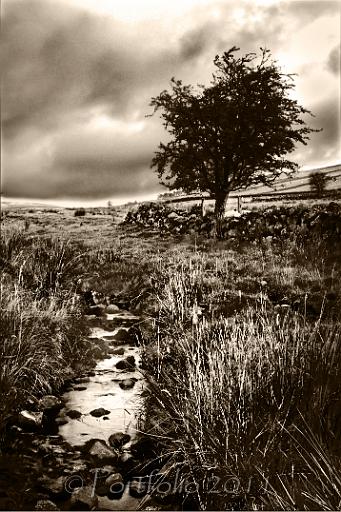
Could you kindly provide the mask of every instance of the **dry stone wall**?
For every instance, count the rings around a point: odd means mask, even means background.
[[[326,205],[307,207],[298,206],[290,207],[272,207],[262,210],[248,212],[238,217],[226,218],[223,223],[223,234],[225,239],[235,239],[241,241],[253,241],[261,239],[275,240],[282,240],[290,236],[309,237],[314,234],[319,236],[323,239],[331,241],[340,241],[341,229],[341,205],[333,202]],[[135,212],[128,212],[124,223],[159,229],[161,233],[186,234],[192,234],[197,233],[208,236],[214,236],[214,217],[212,213],[204,216],[201,215],[201,208],[194,207],[189,211],[177,209],[172,209],[168,206],[156,203],[142,204]]]

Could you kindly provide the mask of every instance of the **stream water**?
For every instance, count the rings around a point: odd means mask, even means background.
[[[124,354],[115,355],[99,361],[90,377],[81,379],[78,384],[63,395],[65,406],[59,414],[64,418],[70,410],[76,410],[83,415],[79,418],[67,418],[67,423],[59,427],[59,433],[71,446],[80,446],[90,439],[94,438],[108,441],[110,435],[116,432],[124,432],[130,435],[133,439],[136,432],[138,417],[142,406],[141,393],[144,388],[144,381],[138,369],[140,365],[140,353],[138,347],[115,344],[116,349],[124,350]],[[103,339],[113,337],[123,327],[119,327],[112,331],[107,331],[100,328],[93,329],[92,338],[98,337]],[[116,364],[128,356],[134,356],[136,368],[131,371],[124,369],[117,369]],[[90,414],[93,409],[104,408],[110,412],[100,417],[95,417]],[[122,389],[122,383],[128,380],[134,380],[134,385],[129,389]]]
[[[91,509],[91,502],[96,510],[136,510],[141,498],[132,496],[128,478],[111,462],[100,458],[89,457],[88,448],[96,440],[103,440],[109,448],[109,437],[119,432],[129,435],[130,440],[120,447],[120,455],[129,454],[131,445],[134,441],[141,425],[141,417],[143,410],[143,394],[145,383],[140,371],[140,349],[131,342],[121,341],[117,334],[137,322],[139,318],[126,312],[107,315],[102,327],[92,327],[90,338],[103,340],[108,348],[105,357],[99,360],[94,370],[72,382],[62,396],[63,406],[56,419],[56,431],[47,433],[32,433],[18,429],[12,448],[0,461],[0,510],[34,510],[39,500],[50,500],[62,510],[77,509]],[[122,495],[112,497],[96,495],[96,480],[103,467],[107,468],[111,464],[111,473],[121,472],[123,476],[125,488]],[[72,502],[72,493],[82,487],[91,490],[91,500],[96,500],[80,506]],[[108,322],[112,322],[113,328],[108,330]],[[127,359],[132,364],[125,366]]]

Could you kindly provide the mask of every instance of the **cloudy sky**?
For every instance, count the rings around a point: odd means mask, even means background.
[[[1,57],[2,81],[2,192],[5,197],[57,201],[100,202],[145,198],[162,191],[155,174],[150,168],[150,162],[160,140],[165,140],[165,132],[158,117],[145,117],[151,113],[150,98],[169,86],[172,75],[188,83],[209,83],[213,69],[213,57],[235,45],[241,48],[241,52],[257,51],[261,45],[269,48],[285,72],[297,73],[295,94],[300,103],[317,116],[308,122],[324,131],[312,135],[310,145],[298,148],[295,158],[299,165],[307,167],[341,162],[340,130],[340,2],[331,1],[231,0],[37,0],[2,0],[2,34]]]

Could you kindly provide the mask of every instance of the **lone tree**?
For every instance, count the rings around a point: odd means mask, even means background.
[[[215,200],[216,235],[221,237],[221,223],[229,194],[232,190],[241,189],[258,184],[270,185],[283,172],[290,174],[298,168],[297,164],[286,158],[286,154],[293,152],[296,143],[306,144],[310,132],[317,131],[307,127],[302,115],[311,113],[296,102],[289,94],[294,87],[293,75],[282,73],[276,62],[272,58],[269,50],[261,48],[261,54],[249,53],[242,57],[234,56],[239,49],[234,47],[220,56],[215,56],[214,63],[217,69],[213,76],[209,86],[199,85],[195,88],[190,85],[183,85],[182,81],[171,78],[171,92],[165,90],[150,100],[155,112],[161,110],[163,124],[170,135],[170,142],[160,144],[150,166],[157,171],[160,181],[170,189],[181,189],[187,193],[196,190],[209,193]]]
[[[314,172],[310,174],[309,179],[309,183],[311,188],[313,192],[315,192],[318,197],[322,196],[326,189],[327,184],[330,178],[324,174],[320,172]]]

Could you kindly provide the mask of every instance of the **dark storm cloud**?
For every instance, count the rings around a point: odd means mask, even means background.
[[[13,135],[26,124],[49,126],[49,123],[65,122],[69,116],[68,108],[74,113],[86,106],[109,104],[112,112],[123,112],[129,105],[129,98],[138,87],[138,78],[141,73],[141,64],[137,53],[138,43],[137,39],[124,32],[117,22],[97,16],[92,16],[66,6],[61,3],[57,6],[47,0],[41,1],[11,2],[4,11],[2,42],[3,93],[5,109],[3,117],[3,127],[10,130],[8,135]]]
[[[206,50],[217,44],[216,37],[217,31],[220,27],[220,24],[212,21],[213,22],[206,22],[200,26],[193,29],[184,34],[180,40],[180,55],[185,61],[191,59],[195,58],[199,56]]]
[[[312,111],[315,117],[307,117],[306,121],[309,126],[317,130],[323,130],[311,134],[308,146],[304,149],[304,153],[302,147],[298,148],[296,155],[299,162],[301,154],[304,154],[307,164],[318,165],[318,162],[329,159],[336,159],[340,157],[340,142],[341,138],[340,115],[340,105],[331,97],[319,102],[312,106]]]
[[[134,192],[137,196],[146,193],[160,192],[160,188],[156,176],[150,175],[150,171],[140,167],[130,168],[128,175],[125,168],[118,170],[113,174],[111,167],[105,168],[103,166],[95,172],[92,167],[81,167],[81,168],[73,167],[71,174],[65,166],[60,169],[56,168],[50,176],[46,171],[41,173],[24,182],[18,178],[20,177],[13,174],[7,177],[4,189],[4,194],[9,197],[19,197],[49,199],[53,198],[60,199],[64,199],[68,198],[75,199],[79,198],[84,200],[103,199],[110,197],[127,197]],[[53,195],[51,192],[51,187],[53,190]]]
[[[150,90],[154,82],[158,84],[179,73],[186,76],[183,66],[209,49],[227,49],[236,43],[235,34],[229,28],[230,36],[223,34],[225,22],[206,22],[187,31],[176,44],[150,47],[148,36],[144,37],[114,20],[80,11],[61,2],[56,6],[56,2],[33,0],[11,0],[5,8],[2,35],[2,49],[1,60],[3,75],[3,125],[4,135],[13,136],[26,125],[49,128],[55,124],[67,122],[81,110],[94,106],[105,106],[112,114],[125,115],[139,104],[139,97],[144,89]],[[263,42],[257,27],[241,31],[237,38],[237,45],[244,47],[246,43]],[[274,21],[270,24],[263,24],[268,38],[278,31]],[[228,14],[226,5],[223,10]]]
[[[152,154],[159,141],[159,125],[152,120],[148,124],[147,134],[142,130],[135,132],[123,134],[118,130],[113,134],[109,127],[95,130],[90,129],[80,134],[75,130],[60,136],[56,143],[53,168],[59,169],[59,175],[64,176],[66,184],[69,188],[69,194],[100,198],[110,195],[125,195],[132,191],[146,191],[150,187],[158,189],[156,175],[150,171],[149,167]],[[84,185],[79,191],[79,181],[83,177]]]
[[[7,143],[4,158],[6,172],[3,182],[3,192],[8,195],[26,194],[32,197],[77,196],[103,196],[114,193],[137,192],[155,186],[155,177],[149,169],[150,161],[160,139],[160,124],[156,123],[159,135],[155,136],[155,124],[150,122],[137,150],[136,137],[128,135],[119,137],[112,131],[111,151],[103,150],[103,140],[86,132],[86,126],[90,121],[92,109],[97,109],[107,115],[126,120],[137,109],[141,109],[141,119],[149,111],[148,104],[151,95],[160,91],[159,83],[164,77],[165,83],[191,56],[182,56],[182,45],[171,48],[151,48],[149,42],[114,20],[81,12],[62,3],[57,6],[47,0],[11,1],[4,11],[2,56],[3,82],[3,134]],[[66,138],[59,136],[75,126],[77,134],[72,137],[74,150],[72,156]],[[47,152],[39,149],[39,138],[49,136],[53,151]],[[18,161],[17,153],[26,151],[31,145],[34,154]],[[149,182],[143,175],[148,168]],[[115,138],[120,140],[120,145],[113,143]],[[150,140],[150,132],[154,133],[154,139]],[[27,186],[21,182],[29,178]]]
[[[282,6],[283,11],[295,18],[300,25],[303,26],[310,23],[318,18],[323,15],[336,14],[340,14],[340,2],[337,0],[316,0],[312,1],[302,0],[290,0]]]
[[[336,75],[339,75],[340,71],[340,61],[341,57],[340,52],[340,46],[338,45],[332,49],[329,55],[327,63],[327,69]]]
[[[260,8],[254,4],[234,1],[213,3],[221,14],[215,18],[208,16],[207,6],[193,9],[183,30],[179,30],[177,37],[169,38],[156,23],[130,24],[73,7],[64,0],[5,0],[3,11],[1,57],[2,81],[3,179],[3,192],[9,196],[39,198],[102,198],[158,191],[157,177],[148,167],[160,140],[165,141],[165,135],[158,117],[145,120],[145,114],[151,113],[149,99],[168,87],[171,76],[182,79],[185,83],[208,83],[213,69],[212,61],[215,55],[237,45],[242,52],[257,51],[260,46],[267,46],[274,52],[281,50],[289,36],[294,39],[300,26],[309,24],[320,17],[338,11],[337,2],[292,2]],[[312,108],[317,117],[315,126],[325,128],[321,134],[314,134],[314,149],[309,152],[325,154],[337,145],[338,122],[336,118],[335,99],[329,97]],[[337,73],[335,48],[324,65],[333,73]],[[233,12],[240,7],[245,10],[246,22],[239,24]],[[143,121],[144,126],[135,129],[134,124]]]
[[[21,140],[22,144],[32,149],[21,156],[17,154],[17,143],[12,143],[12,155],[4,154],[4,163],[8,169],[3,181],[3,193],[8,196],[22,194],[31,198],[37,197],[44,198],[56,197],[61,198],[75,198],[98,199],[114,196],[125,196],[130,193],[152,192],[160,189],[156,176],[149,168],[152,155],[159,142],[159,124],[152,118],[148,123],[147,134],[142,128],[128,129],[130,124],[121,123],[117,126],[110,123],[101,127],[85,126],[72,126],[57,134],[51,142],[48,135],[43,141]]]
[[[48,199],[53,197],[58,199],[73,198],[79,198],[87,200],[96,199],[104,199],[113,196],[117,197],[128,196],[133,192],[137,194],[156,192],[160,190],[156,175],[151,174],[148,166],[134,159],[130,162],[124,160],[121,165],[115,162],[115,171],[113,172],[112,163],[104,158],[85,162],[75,161],[71,164],[67,161],[63,161],[61,167],[58,166],[58,162],[54,162],[53,166],[47,165],[38,172],[32,173],[28,179],[22,180],[23,173],[13,172],[7,175],[3,182],[3,193],[9,197],[20,197]]]
[[[153,83],[168,79],[179,70],[181,66],[204,51],[214,38],[209,33],[211,25],[196,29],[184,35],[179,44],[156,47],[152,47],[147,34],[145,39],[137,32],[112,19],[80,11],[61,2],[56,6],[56,2],[33,0],[12,0],[4,10],[1,63],[3,72],[3,96],[4,100],[3,127],[5,135],[12,136],[26,125],[32,125],[48,127],[57,123],[63,123],[80,110],[94,106],[105,106],[111,114],[125,115],[139,104],[139,96],[144,89],[149,89]]]

